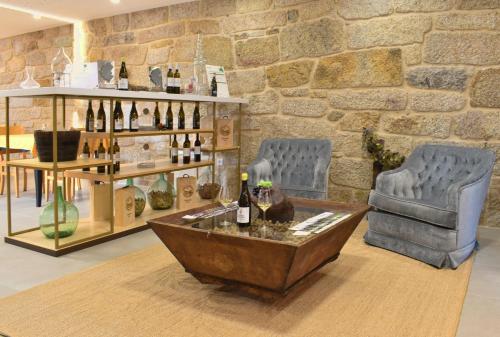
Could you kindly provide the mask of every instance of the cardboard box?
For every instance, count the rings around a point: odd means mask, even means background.
[[[130,187],[125,187],[115,191],[115,226],[127,226],[133,224],[135,221],[135,192],[134,188]]]
[[[109,184],[96,184],[92,183],[90,187],[90,218],[94,221],[110,221],[112,212],[110,205],[110,188]]]

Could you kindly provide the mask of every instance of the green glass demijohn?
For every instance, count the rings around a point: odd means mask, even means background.
[[[58,219],[59,225],[58,230],[60,238],[68,237],[74,234],[77,228],[79,220],[79,212],[76,206],[71,203],[64,200],[61,186],[58,186],[56,195],[58,206]],[[50,202],[42,211],[39,218],[39,223],[41,231],[48,239],[55,239],[54,209],[54,202]]]
[[[170,209],[173,205],[176,194],[175,188],[165,178],[163,172],[156,181],[150,186],[147,194],[148,198],[148,202],[150,206],[153,210],[163,210]]]
[[[135,217],[136,217],[140,216],[143,212],[145,208],[146,204],[146,196],[144,192],[138,187],[134,185],[133,180],[132,178],[128,178],[127,181],[127,187],[133,187],[135,191]]]

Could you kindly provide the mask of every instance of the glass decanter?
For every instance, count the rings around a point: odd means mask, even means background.
[[[135,217],[137,217],[141,215],[145,208],[146,204],[146,196],[144,192],[138,187],[134,185],[133,180],[132,178],[128,178],[126,186],[129,187],[133,187],[135,191]]]
[[[71,81],[72,63],[70,59],[66,53],[63,47],[61,47],[56,55],[52,60],[51,67],[53,75],[53,87],[71,87]]]
[[[79,212],[76,206],[71,203],[64,200],[61,186],[57,186],[56,196],[58,204],[58,218],[59,224],[58,226],[59,238],[69,237],[74,234],[77,228],[79,220]],[[42,211],[39,218],[39,223],[41,231],[48,239],[55,239],[54,208],[54,202],[50,202]]]
[[[203,44],[201,32],[197,34],[196,48],[195,55],[193,63],[194,78],[193,80],[194,84],[193,93],[197,95],[208,95],[208,81],[206,71],[206,59],[203,52]]]
[[[20,83],[20,87],[23,89],[40,88],[40,84],[35,80],[34,79],[34,67],[30,66],[26,66],[25,71],[25,79],[24,81]]]
[[[174,186],[166,180],[163,173],[161,173],[158,180],[155,181],[150,187],[147,194],[148,202],[150,206],[153,210],[164,210],[169,209],[173,206],[174,200],[176,193]]]

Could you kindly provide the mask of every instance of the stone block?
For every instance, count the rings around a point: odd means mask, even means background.
[[[319,20],[305,23],[300,23],[285,27],[280,34],[280,46],[282,59],[289,60],[305,57],[315,57],[335,53],[344,49],[345,37],[343,24],[341,21],[328,18],[324,18]]]
[[[158,65],[168,63],[170,55],[171,47],[166,46],[168,47],[154,48],[149,48],[147,56],[147,61],[148,65]]]
[[[347,42],[349,47],[356,49],[366,48],[378,46],[390,46],[424,42],[424,34],[430,31],[432,23],[431,17],[423,15],[408,15],[402,16],[372,19],[368,21],[361,21],[347,25]]]
[[[473,9],[495,9],[500,8],[500,1],[498,0],[459,0],[457,5],[458,9],[472,10]]]
[[[200,1],[194,1],[190,2],[175,4],[169,6],[169,20],[171,21],[187,19],[196,18],[200,16]]]
[[[305,97],[309,95],[309,89],[307,88],[284,88],[280,90],[281,95],[285,97]]]
[[[383,116],[380,122],[384,131],[395,134],[418,136],[427,136],[444,139],[450,137],[451,123],[451,117],[444,115],[423,115],[412,114],[408,115],[397,115]]]
[[[356,132],[350,132],[336,131],[332,134],[333,148],[333,153],[334,157],[346,157],[367,158],[367,152],[362,149],[362,133]]]
[[[432,32],[427,35],[424,47],[424,61],[428,63],[439,64],[457,64],[480,65],[485,65],[498,64],[500,59],[500,33],[480,32]]]
[[[135,42],[135,36],[134,32],[120,32],[122,33],[118,33],[106,36],[104,39],[104,46],[108,46],[126,44],[131,44]]]
[[[190,21],[186,24],[188,24],[188,32],[189,32],[193,34],[197,34],[199,32],[203,34],[216,34],[220,33],[220,28],[219,21],[213,20],[197,20],[195,21]]]
[[[339,185],[352,187],[362,189],[370,189],[372,184],[372,175],[373,165],[371,160],[365,159],[349,158],[343,157],[345,158],[332,158],[332,169],[331,171],[330,182]]]
[[[213,16],[213,17],[230,15],[236,13],[236,0],[201,0],[201,12],[202,16]]]
[[[443,11],[452,9],[454,4],[454,0],[395,0],[394,3],[395,11],[404,13],[411,12],[426,12]]]
[[[337,0],[337,11],[340,16],[346,19],[365,19],[374,17],[383,16],[393,13],[393,5],[392,0],[382,0],[378,1],[368,0]]]
[[[0,39],[0,52],[2,52],[8,50],[12,48],[12,40],[9,38],[3,38],[5,39]]]
[[[488,30],[494,30],[496,24],[497,18],[495,13],[491,12],[492,13],[452,13],[442,14],[437,16],[435,24],[436,28],[442,30],[479,30],[483,29]]]
[[[496,139],[500,139],[500,128],[498,127],[500,124],[500,111],[471,111],[455,118],[455,124],[456,128],[455,132],[461,139],[473,139],[488,140],[492,138]]]
[[[48,63],[46,57],[45,53],[39,50],[37,50],[26,54],[26,65],[33,66],[43,65]]]
[[[257,13],[253,13],[242,15],[234,16],[230,16],[222,19],[222,23],[223,29],[225,33],[235,33],[243,31],[255,30],[262,29],[268,29],[276,27],[284,26],[287,21],[287,11],[269,11],[271,12]]]
[[[268,90],[261,94],[252,95],[248,97],[249,101],[249,104],[244,106],[243,112],[250,115],[275,114],[277,114],[279,110],[279,95],[273,90]]]
[[[392,48],[394,49],[381,49],[346,53],[322,58],[320,59],[313,78],[312,87],[315,88],[332,89],[341,88],[366,87],[397,86],[402,85],[402,58],[401,49]]]
[[[121,15],[117,15],[112,17],[112,21],[113,31],[116,32],[122,32],[128,30],[129,26],[130,19],[129,14],[123,14]]]
[[[306,61],[297,61],[288,63],[284,63],[266,68],[266,73],[268,81],[269,86],[274,87],[294,87],[302,85],[308,83],[314,63],[313,61],[308,60]]]
[[[349,112],[344,115],[339,124],[339,128],[344,131],[355,131],[359,132],[363,131],[363,128],[373,128],[373,129],[377,128],[380,117],[380,112],[361,112],[355,111],[357,112]]]
[[[410,93],[409,105],[412,110],[420,112],[443,112],[458,111],[464,108],[466,103],[465,97],[461,94],[457,93],[452,93],[440,91],[415,91]]]
[[[279,42],[277,36],[272,36],[270,37],[250,39],[236,42],[235,49],[237,64],[241,66],[252,66],[252,67],[271,64],[279,60],[280,57],[279,52]]]
[[[137,33],[137,43],[144,43],[163,39],[170,38],[179,37],[185,34],[185,29],[184,22],[173,22],[175,23],[170,23],[160,26],[141,31]]]
[[[315,19],[322,17],[331,15],[335,16],[335,5],[333,1],[329,0],[316,0],[299,5],[296,9],[298,10],[298,18],[302,21],[310,20]]]
[[[422,62],[422,51],[421,44],[414,44],[405,46],[402,47],[404,63],[408,66],[419,64]]]
[[[464,92],[467,86],[468,76],[467,69],[460,67],[433,67],[423,66],[421,67],[409,68],[406,73],[406,82],[413,87],[425,89],[439,89],[460,91]]]
[[[203,39],[205,56],[207,60],[207,64],[224,66],[228,70],[233,68],[234,63],[232,43],[230,38],[222,36],[208,36]]]
[[[302,99],[285,99],[282,104],[282,110],[283,114],[287,115],[291,115],[303,117],[321,117],[325,115],[329,104],[322,100]]]
[[[117,46],[105,48],[103,51],[104,58],[108,60],[114,60],[115,62],[119,62],[121,58],[124,58],[128,66],[129,65],[143,65],[145,61],[148,47],[144,45],[124,45],[122,46]]]
[[[25,68],[26,62],[25,58],[22,56],[15,56],[6,62],[6,68],[7,72],[14,72],[21,71]]]
[[[364,110],[387,110],[396,111],[405,110],[407,103],[407,95],[406,91],[397,89],[367,89],[365,90],[351,90],[335,91],[330,97],[331,104],[334,108],[341,109]]]
[[[132,30],[147,28],[167,23],[168,19],[168,7],[162,7],[158,8],[155,8],[131,13],[130,22],[130,26]]]
[[[240,13],[245,13],[250,12],[261,11],[266,10],[270,8],[273,2],[273,0],[236,0],[236,4],[237,12]]]
[[[340,111],[333,111],[328,114],[327,119],[332,122],[336,122],[342,119],[345,114],[344,112]]]
[[[196,36],[186,36],[188,37],[183,37],[175,40],[174,47],[172,51],[172,61],[179,62],[193,62],[195,54],[196,44]]]
[[[474,80],[472,85],[471,96],[471,106],[478,107],[500,108],[500,69],[496,68],[492,69],[486,69],[478,72]]]
[[[229,89],[231,95],[238,96],[245,93],[249,93],[260,92],[264,90],[266,85],[266,79],[264,69],[258,68],[259,69],[226,72]]]
[[[274,2],[277,7],[291,6],[300,4],[305,3],[311,1],[309,0],[275,0]]]

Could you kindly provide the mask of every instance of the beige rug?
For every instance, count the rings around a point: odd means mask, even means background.
[[[166,248],[160,245],[120,258],[15,295],[0,301],[0,330],[12,337],[57,337],[61,336],[118,337],[161,337],[200,336],[204,337],[253,336],[271,337],[276,336],[315,336],[404,337],[417,336],[434,337],[455,336],[472,264],[471,258],[457,270],[439,270],[405,257],[363,244],[362,237],[366,225],[362,224],[348,242],[337,261],[325,267],[311,277],[302,287],[283,299],[273,303],[266,303],[219,290],[215,286],[202,285],[183,270]]]

